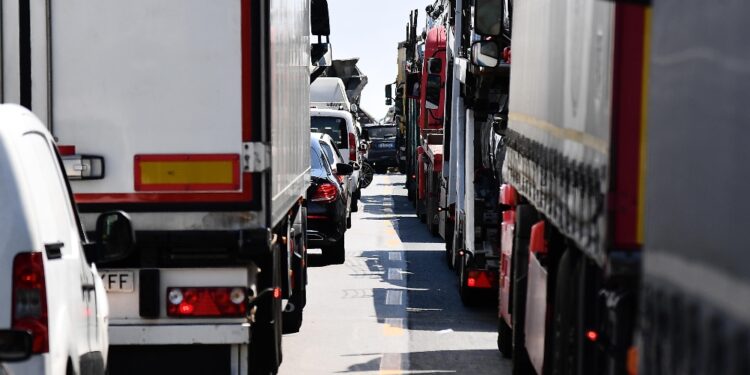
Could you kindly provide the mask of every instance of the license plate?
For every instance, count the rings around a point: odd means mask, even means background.
[[[134,290],[134,272],[130,271],[105,271],[100,273],[105,288],[108,292],[117,293],[132,293]]]
[[[386,143],[382,143],[378,145],[378,148],[383,149],[388,149],[393,148],[393,144]]]

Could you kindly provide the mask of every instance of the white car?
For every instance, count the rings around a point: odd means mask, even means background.
[[[356,127],[353,116],[347,111],[341,110],[313,108],[310,110],[311,116],[311,131],[321,133],[327,134],[332,138],[343,157],[345,162],[355,167],[355,170],[351,177],[354,182],[350,189],[350,193],[353,199],[351,201],[351,211],[357,212],[357,202],[360,197],[360,168],[362,161],[362,155],[359,151],[359,133]]]
[[[50,133],[31,112],[17,105],[0,105],[0,307],[0,329],[7,341],[25,336],[32,342],[28,359],[20,349],[14,353],[7,347],[0,351],[0,369],[9,375],[32,374],[105,374],[108,350],[108,304],[105,289],[94,265],[89,263],[85,254],[100,260],[115,260],[125,256],[133,244],[132,226],[127,216],[118,212],[103,214],[97,224],[97,237],[104,239],[97,245],[88,243],[76,211],[61,160]]]

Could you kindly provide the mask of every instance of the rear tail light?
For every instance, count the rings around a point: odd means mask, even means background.
[[[471,288],[490,289],[494,287],[495,283],[494,276],[490,272],[482,270],[470,270],[468,273],[467,282],[467,286]]]
[[[190,287],[186,288],[167,288],[167,315],[174,317],[236,317],[245,316],[246,312],[246,294],[243,288],[229,288],[223,287],[201,288]]]
[[[350,133],[348,134],[349,142],[349,161],[356,161],[356,154],[357,150],[356,139],[354,133]]]
[[[338,196],[338,191],[337,187],[330,183],[323,183],[318,186],[311,199],[312,202],[323,202],[328,203],[332,202],[336,200]]]
[[[13,294],[12,325],[14,329],[30,331],[33,338],[32,353],[45,353],[49,351],[48,318],[46,295],[46,287],[43,258],[41,251],[31,253],[20,253],[14,258],[13,267]]]

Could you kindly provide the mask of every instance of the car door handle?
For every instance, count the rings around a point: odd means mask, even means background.
[[[53,243],[45,244],[45,251],[49,260],[61,259],[62,258],[62,254],[61,250],[65,245],[61,242],[56,242],[58,243]]]

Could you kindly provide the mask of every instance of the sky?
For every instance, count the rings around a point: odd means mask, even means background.
[[[414,9],[419,9],[419,30],[425,24],[424,11],[425,7],[433,2],[432,0],[380,0],[374,1],[352,0],[328,0],[331,31],[330,39],[334,59],[360,58],[358,66],[363,73],[368,76],[369,84],[365,87],[360,103],[361,107],[377,119],[384,117],[388,109],[385,103],[384,85],[395,81],[397,70],[397,44],[405,39],[405,29],[409,19],[409,12]]]

